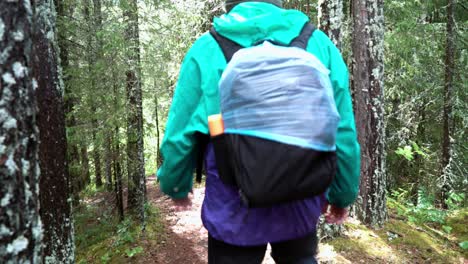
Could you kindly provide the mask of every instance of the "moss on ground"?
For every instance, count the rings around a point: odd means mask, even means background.
[[[140,257],[142,257],[148,249],[152,249],[156,248],[159,236],[162,234],[163,227],[159,212],[155,207],[147,206],[147,217],[146,228],[144,232],[141,231],[141,226],[129,217],[124,222],[119,222],[111,207],[105,207],[108,205],[103,201],[110,200],[95,198],[83,203],[80,207],[75,210],[75,228],[76,258],[76,263],[82,264],[87,263],[136,263]]]
[[[419,225],[409,223],[400,219],[391,218],[381,230],[372,230],[355,222],[346,224],[346,231],[343,237],[337,238],[323,244],[332,246],[334,251],[341,256],[343,260],[339,260],[334,263],[442,263],[466,263],[468,258],[467,251],[460,247],[459,243],[467,240],[467,228],[468,210],[463,210],[449,216],[446,224],[452,228],[450,234],[444,232],[441,225],[438,226],[425,224]]]
[[[457,244],[460,249],[463,242],[465,244],[465,249],[463,249],[463,254],[468,263],[468,249],[466,248],[466,244],[468,244],[468,209],[460,210],[448,216],[447,225],[451,227],[452,229],[450,233],[450,237],[451,237],[453,242]]]

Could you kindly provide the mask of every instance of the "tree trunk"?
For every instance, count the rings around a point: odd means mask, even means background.
[[[328,35],[328,36],[339,49],[341,49],[342,37],[341,29],[342,29],[344,17],[343,10],[343,0],[334,0],[330,1],[324,0],[320,0],[318,3],[318,27]],[[343,231],[342,225],[327,224],[322,217],[319,223],[318,231],[320,239],[333,238],[339,236]]]
[[[361,177],[360,192],[356,208],[357,216],[366,224],[373,226],[381,226],[387,220],[386,199],[385,140],[383,89],[383,71],[384,31],[383,0],[352,0],[352,10],[354,26],[352,47],[353,53],[353,84],[356,122],[358,133],[358,139],[361,146]]]
[[[318,28],[324,31],[337,47],[341,50],[342,36],[342,28],[344,23],[343,4],[343,0],[320,0],[318,4]]]
[[[114,175],[115,183],[115,185],[116,205],[120,221],[124,221],[124,213],[122,183],[122,176],[121,163],[120,146],[118,132],[119,128],[117,126],[115,129],[115,148],[113,158]]]
[[[82,167],[81,174],[81,178],[80,191],[88,184],[90,183],[90,176],[89,163],[88,150],[86,146],[86,145],[85,141],[81,147],[81,169]]]
[[[453,80],[455,69],[455,39],[456,35],[455,28],[455,16],[454,16],[456,4],[456,0],[448,0],[447,3],[446,49],[445,54],[445,78],[444,93],[443,116],[443,135],[442,140],[441,179],[442,179],[441,183],[442,187],[441,192],[440,202],[443,208],[447,208],[446,200],[451,189],[452,180],[450,176],[451,174],[452,144],[451,139],[453,136],[453,128],[452,130],[453,116],[452,112],[453,104]]]
[[[97,91],[96,79],[101,75],[95,74],[94,68],[96,64],[97,60],[97,53],[94,46],[95,26],[95,10],[92,18],[90,10],[91,8],[89,0],[83,0],[83,15],[86,21],[88,22],[87,27],[87,39],[86,48],[88,68],[88,73],[89,83],[91,91]],[[97,140],[97,134],[99,129],[98,125],[98,121],[96,117],[97,109],[98,102],[95,101],[95,96],[91,100],[91,110],[93,117],[91,118],[92,130],[92,140],[94,147],[92,153],[92,157],[94,162],[95,174],[95,183],[98,188],[102,186],[102,180],[101,167],[100,146]]]
[[[154,96],[155,104],[155,118],[156,122],[157,142],[157,156],[156,163],[157,169],[162,165],[163,161],[160,149],[160,142],[161,138],[160,137],[159,118],[159,106],[157,88],[156,79],[154,80],[155,98]]]
[[[100,150],[100,146],[98,143],[97,136],[96,136],[98,128],[97,121],[96,119],[93,119],[92,124],[93,122],[93,130],[92,135],[94,147],[93,152],[93,157],[95,168],[95,183],[97,188],[101,187],[103,183],[102,183],[101,162]]]
[[[135,213],[141,222],[144,223],[145,186],[143,142],[143,127],[142,104],[142,92],[140,79],[140,59],[139,40],[138,17],[138,8],[136,0],[130,0],[124,14],[126,24],[125,37],[129,47],[127,55],[128,61],[128,68],[126,72],[127,88],[127,149],[128,175],[129,179],[128,184],[128,208]]]
[[[44,229],[44,246],[43,263],[74,263],[73,223],[71,213],[71,195],[67,161],[66,157],[67,151],[67,145],[65,125],[65,118],[63,104],[63,83],[61,77],[61,70],[58,64],[59,48],[55,39],[56,33],[55,7],[51,0],[35,0],[34,24],[36,28],[33,38],[34,44],[33,48],[34,54],[34,74],[38,84],[36,92],[38,103],[38,115],[37,122],[40,134],[39,157],[41,170],[40,185],[40,199],[41,205],[40,212]]]
[[[92,66],[94,68],[94,72],[101,70],[99,67],[95,67],[101,62],[103,56],[102,53],[102,39],[97,33],[102,31],[102,11],[101,0],[93,0],[93,19],[92,30],[94,38],[94,47],[91,53],[93,57]],[[96,138],[99,128],[98,120],[95,117],[93,120],[93,127],[95,134],[93,134],[94,139],[93,142],[95,147],[93,157],[94,155],[95,166],[96,186],[101,188],[102,184],[101,162],[100,147]],[[93,79],[94,85],[97,91],[102,89],[102,84],[104,80],[102,74],[94,74]],[[104,98],[101,96],[98,97],[101,102],[94,102],[94,109],[97,110],[97,106],[98,106],[104,102]],[[97,111],[93,112],[97,113]]]
[[[111,135],[109,131],[106,132],[105,157],[105,169],[106,183],[106,187],[107,191],[112,191],[113,182],[112,179],[112,142]]]
[[[60,29],[65,27],[65,23],[61,22],[63,20],[67,17],[72,16],[74,5],[66,5],[66,1],[55,0],[57,15],[57,20],[58,36],[57,40],[60,51],[60,64],[63,71],[64,93],[64,106],[66,127],[70,128],[67,132],[69,137],[67,141],[67,160],[69,173],[69,177],[71,184],[71,189],[73,200],[73,205],[77,205],[79,200],[79,183],[80,175],[79,171],[80,165],[79,152],[79,148],[75,138],[74,128],[76,125],[76,120],[73,111],[74,106],[77,100],[71,91],[71,88],[69,84],[69,80],[68,71],[70,66],[69,55],[69,47],[64,29]]]
[[[124,221],[124,215],[123,192],[123,179],[121,161],[122,161],[120,147],[120,134],[119,132],[120,128],[117,122],[114,128],[112,140],[114,144],[112,146],[112,164],[114,175],[114,184],[115,182],[114,190],[115,196],[116,206],[120,221]],[[112,70],[111,73],[113,84],[113,103],[114,111],[117,111],[120,107],[119,103],[120,99],[120,95],[119,88],[120,83],[116,82],[118,79],[116,75],[120,73],[120,72]]]
[[[32,73],[33,58],[31,53],[33,28],[31,7],[28,1],[20,0],[16,1],[0,1],[0,61],[0,187],[0,263],[40,263],[42,230],[39,214],[39,176],[40,172],[38,157],[39,141],[36,123],[36,99],[34,93],[37,84],[30,73]]]

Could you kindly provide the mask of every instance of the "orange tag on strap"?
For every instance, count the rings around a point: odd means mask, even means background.
[[[221,114],[217,114],[215,115],[210,115],[208,118],[208,123],[210,135],[213,137],[224,133],[224,125],[223,121],[222,116]]]

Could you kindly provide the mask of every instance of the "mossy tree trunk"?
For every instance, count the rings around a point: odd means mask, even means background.
[[[32,75],[33,60],[32,53],[33,11],[29,1],[19,0],[15,1],[0,1],[0,64],[0,263],[12,264],[17,263],[41,263],[41,250],[42,228],[39,213],[39,177],[40,173],[38,156],[39,146],[39,137],[36,122],[37,107],[34,91],[38,84]]]
[[[383,97],[384,91],[383,83],[384,63],[383,59],[384,45],[384,33],[383,0],[353,0],[351,9],[353,18],[353,34],[352,49],[353,53],[352,86],[354,94],[354,103],[358,138],[361,148],[361,175],[360,192],[356,208],[356,212],[359,219],[370,226],[382,226],[387,218],[386,197],[385,142],[384,107]]]

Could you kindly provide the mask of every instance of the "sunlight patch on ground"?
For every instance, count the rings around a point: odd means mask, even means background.
[[[409,263],[409,260],[397,252],[375,231],[371,230],[364,226],[354,219],[351,219],[346,225],[347,231],[344,232],[344,237],[337,238],[330,242],[330,244],[337,255],[331,254],[331,259],[336,258],[335,262],[327,262],[330,263],[368,263],[371,261],[377,263],[382,263],[383,260],[386,263]],[[389,233],[388,237],[389,242],[395,234]]]
[[[175,233],[181,235],[188,235],[192,236],[195,234],[198,239],[206,240],[208,236],[207,232],[203,226],[201,219],[201,206],[204,196],[204,188],[199,188],[193,190],[192,206],[192,210],[174,211],[167,215],[166,216],[166,220],[167,220],[174,224],[170,226],[171,230]]]
[[[350,230],[349,232],[345,232],[345,236],[346,235],[351,238],[356,240],[359,245],[363,248],[368,255],[377,257],[387,259],[393,262],[398,262],[402,260],[395,254],[392,248],[383,241],[375,232],[368,230],[357,229],[355,230]],[[369,247],[370,244],[373,247]]]
[[[337,253],[332,245],[325,243],[323,243],[319,245],[319,253],[317,257],[319,263],[326,264],[324,263],[331,264],[337,263],[342,264],[351,264],[352,262],[348,260],[344,257]]]

